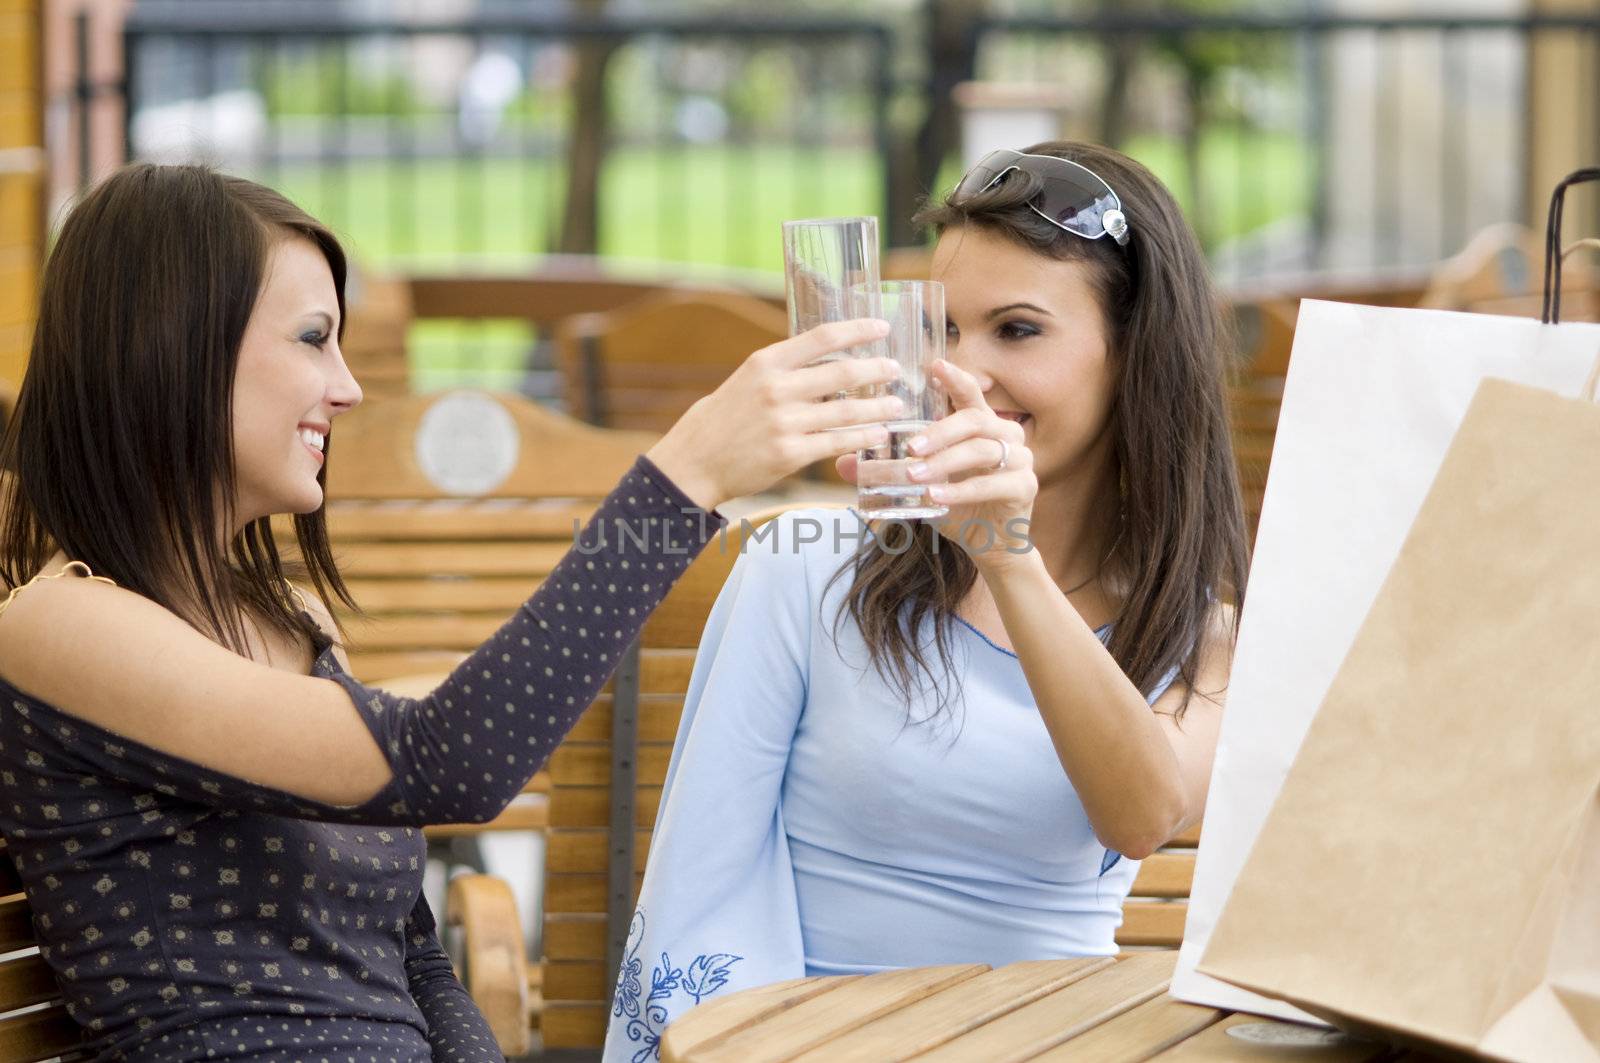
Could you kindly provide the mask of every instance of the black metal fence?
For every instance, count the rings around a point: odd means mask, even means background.
[[[936,48],[934,18],[882,21],[713,15],[576,19],[525,3],[436,20],[397,17],[383,4],[143,0],[125,30],[125,92],[129,157],[208,157],[281,187],[354,238],[359,251],[384,262],[444,264],[470,257],[520,257],[558,249],[770,269],[777,261],[772,228],[780,218],[822,213],[878,212],[902,238],[917,196],[954,175],[959,138],[927,133],[962,120],[947,91],[959,82],[1031,84],[1054,91],[1054,119],[1064,134],[1115,143],[1147,162],[1177,190],[1224,273],[1243,277],[1280,268],[1373,268],[1439,258],[1488,222],[1526,217],[1530,80],[1539,48],[1568,46],[1600,64],[1600,16],[1412,17],[1014,14],[971,19],[957,48]],[[1572,135],[1583,144],[1600,142],[1600,101],[1576,89],[1569,111]],[[107,89],[79,82],[80,101]]]
[[[1179,195],[1224,280],[1247,280],[1281,271],[1368,270],[1430,263],[1457,251],[1475,231],[1496,221],[1530,221],[1529,159],[1533,80],[1540,57],[1558,48],[1600,72],[1600,15],[1496,17],[1368,17],[1301,15],[1015,16],[980,20],[971,29],[971,77],[1056,85],[1066,133],[1117,145],[1153,167]],[[1587,90],[1574,83],[1564,129],[1543,129],[1540,136],[1600,147],[1600,104],[1591,81]]]
[[[350,237],[359,254],[388,263],[437,265],[475,258],[516,259],[555,250],[761,268],[774,266],[777,226],[783,218],[823,213],[885,213],[889,172],[890,35],[878,24],[844,20],[698,17],[558,18],[530,4],[442,19],[380,17],[335,4],[186,2],[137,5],[124,33],[128,157],[208,158],[279,188]]]
[[[954,181],[962,160],[1015,136],[1030,107],[1035,130],[1115,144],[1146,163],[1180,195],[1225,285],[1329,269],[1345,273],[1424,265],[1456,251],[1479,228],[1504,220],[1532,221],[1529,155],[1535,76],[1551,55],[1584,75],[1555,128],[1538,134],[1600,148],[1600,15],[1363,17],[1308,15],[986,15],[976,6],[926,1],[897,15],[855,19],[726,14],[652,15],[650,4],[610,17],[574,18],[564,5],[453,3],[446,19],[383,0],[139,0],[123,35],[125,77],[111,85],[82,76],[71,95],[85,139],[91,100],[123,96],[128,158],[207,158],[278,187],[344,235],[361,261],[390,269],[452,269],[485,262],[515,266],[551,250],[774,272],[779,264],[777,225],[784,217],[878,213],[894,243],[917,239],[906,224],[921,194]],[[528,332],[480,333],[480,351],[499,343],[511,372],[529,341]],[[499,356],[478,354],[458,361],[479,368]]]

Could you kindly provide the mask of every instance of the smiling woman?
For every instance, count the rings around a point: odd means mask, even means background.
[[[44,957],[97,1058],[501,1060],[491,1033],[454,976],[422,894],[423,824],[487,821],[506,808],[601,689],[657,604],[722,523],[713,508],[821,460],[879,442],[893,405],[880,398],[822,403],[820,397],[889,380],[895,367],[884,359],[816,362],[882,336],[882,322],[837,323],[758,351],[643,455],[599,507],[590,528],[627,524],[655,547],[642,556],[612,535],[600,549],[567,556],[506,624],[426,697],[400,699],[352,679],[329,612],[332,598],[353,605],[326,546],[322,491],[336,420],[362,399],[340,353],[346,259],[329,231],[272,190],[199,167],[136,165],[113,174],[72,210],[51,255],[27,374],[0,458],[12,476],[0,525],[0,573],[11,592],[0,604],[0,828],[28,895]],[[310,594],[289,583],[269,517],[291,513]]]
[[[336,347],[343,316],[346,261],[338,242],[326,228],[273,191],[252,182],[191,167],[139,166],[118,172],[81,202],[63,226],[47,268],[39,321],[11,444],[21,504],[6,508],[0,528],[0,574],[14,587],[34,576],[56,550],[171,611],[234,650],[249,642],[246,620],[274,639],[309,643],[319,632],[291,593],[265,517],[275,512],[295,512],[299,554],[316,588],[353,607],[332,560],[321,511],[323,474],[296,434],[301,422],[323,423],[361,399]]]
[[[1054,142],[1016,153],[986,182],[967,181],[918,216],[938,234],[932,273],[946,284],[951,360],[972,375],[987,409],[1022,425],[1037,484],[1029,512],[1036,554],[1091,629],[1116,621],[1106,645],[1111,659],[1143,695],[1174,675],[1181,681],[1160,708],[1180,717],[1204,685],[1199,673],[1222,602],[1242,601],[1247,565],[1242,506],[1232,454],[1225,394],[1225,336],[1218,304],[1197,239],[1171,194],[1145,167],[1117,151],[1090,144]],[[868,632],[875,665],[889,669],[903,689],[930,664],[896,620],[902,607],[933,620],[933,652],[942,658],[952,624],[961,616],[991,630],[1002,625],[977,559],[958,551],[939,552],[926,531],[900,556],[863,552],[849,597],[851,616]],[[1038,207],[1056,192],[1061,175],[1110,188],[1125,213],[1125,244],[1065,229]]]
[[[955,410],[908,444],[920,460],[908,470],[950,508],[939,524],[876,523],[862,533],[854,516],[820,511],[780,521],[772,540],[806,546],[742,556],[710,615],[687,694],[613,1008],[606,1059],[646,1059],[671,1019],[710,994],[809,976],[964,963],[1002,963],[1113,953],[1123,905],[1143,859],[1202,816],[1230,666],[1234,615],[1245,581],[1244,526],[1227,425],[1221,321],[1197,241],[1169,192],[1133,159],[1089,144],[1044,144],[969,174],[952,196],[922,216],[938,233],[932,277],[945,285],[950,360],[933,367]],[[833,531],[799,537],[804,524]]]

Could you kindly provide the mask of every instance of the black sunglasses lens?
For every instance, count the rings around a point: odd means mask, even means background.
[[[1061,228],[1090,239],[1096,239],[1105,234],[1103,217],[1107,211],[1120,208],[1120,202],[1110,187],[1091,171],[1069,160],[1028,155],[1008,149],[992,152],[967,171],[957,186],[952,198],[958,202],[984,191],[1012,170],[1023,170],[1040,181],[1041,189],[1029,205]]]
[[[1016,152],[1004,150],[990,153],[968,170],[956,187],[955,194],[956,198],[965,198],[983,192],[1000,176],[1015,165],[1019,156]]]
[[[1097,238],[1104,233],[1102,218],[1106,211],[1117,207],[1117,200],[1110,188],[1087,172],[1068,171],[1040,175],[1044,187],[1037,204],[1040,210],[1059,225],[1082,236]]]

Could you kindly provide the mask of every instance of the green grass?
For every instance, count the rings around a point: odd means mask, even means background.
[[[618,149],[608,157],[601,186],[601,253],[610,256],[776,271],[782,269],[778,235],[782,220],[801,216],[883,213],[881,167],[870,149],[714,148],[671,150]],[[503,260],[509,264],[536,256],[551,245],[563,205],[565,177],[560,162],[547,159],[380,160],[285,167],[259,176],[335,229],[358,260],[379,267],[445,266],[467,260]]]
[[[722,267],[781,272],[780,223],[794,217],[882,213],[881,167],[868,150],[702,149],[675,151],[617,150],[608,158],[601,189],[601,252],[614,258],[686,263],[685,269]],[[439,160],[359,162],[333,168],[298,166],[261,176],[338,232],[356,262],[370,270],[449,269],[467,262],[504,269],[530,264],[554,239],[565,179],[558,162],[536,160]],[[460,386],[514,389],[520,381],[536,336],[522,323],[426,321],[415,324],[408,339],[414,389],[425,392]]]
[[[1192,198],[1188,167],[1180,142],[1173,137],[1134,137],[1124,149],[1151,169],[1174,192],[1208,249],[1277,221],[1309,214],[1312,206],[1314,153],[1310,144],[1301,136],[1285,133],[1242,132],[1236,128],[1224,127],[1210,129],[1201,139],[1199,155],[1206,201],[1203,216],[1197,216]]]
[[[795,149],[721,146],[673,149],[618,149],[608,157],[601,188],[601,253],[621,259],[678,262],[693,267],[731,267],[776,273],[781,269],[780,222],[797,217],[884,213],[881,162],[870,148]],[[558,159],[446,159],[290,166],[260,176],[335,229],[356,261],[370,270],[451,269],[467,262],[507,269],[529,264],[549,246],[562,209],[564,175]],[[1199,150],[1208,200],[1197,227],[1208,247],[1310,209],[1312,150],[1300,137],[1219,127],[1208,131]],[[511,387],[518,381],[534,338],[525,325],[497,322],[462,326],[449,322],[423,322],[412,330],[412,365],[419,390],[465,385]],[[1187,169],[1179,142],[1169,137],[1139,137],[1125,148],[1171,186],[1186,209],[1192,210]],[[960,175],[947,166],[939,179],[945,188]]]
[[[601,252],[607,256],[775,271],[781,268],[778,234],[781,221],[795,217],[884,212],[881,162],[870,148],[803,149],[717,146],[681,149],[619,149],[608,157],[601,188]],[[286,166],[262,177],[337,230],[358,260],[377,267],[446,266],[466,260],[497,259],[512,263],[538,256],[550,243],[563,206],[564,173],[558,159],[392,160]],[[1218,127],[1206,133],[1199,152],[1209,202],[1198,226],[1212,246],[1276,220],[1310,210],[1312,152],[1302,137]],[[1189,210],[1190,184],[1181,146],[1173,137],[1141,136],[1128,143],[1127,150],[1165,180]],[[939,179],[946,185],[959,175],[947,166]]]
[[[430,393],[460,387],[470,387],[506,391],[520,391],[526,376],[529,353],[535,341],[534,331],[525,323],[510,321],[462,322],[443,320],[426,320],[413,323],[408,336],[408,357],[412,391],[419,393]],[[551,378],[540,391],[548,393],[554,389],[556,383]]]

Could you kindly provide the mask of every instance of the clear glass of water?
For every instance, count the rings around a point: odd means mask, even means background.
[[[782,230],[789,331],[791,337],[826,323],[849,320],[857,316],[877,316],[875,312],[854,314],[848,292],[855,286],[878,286],[880,279],[878,223],[876,217],[856,217],[809,219],[783,222]],[[821,363],[861,355],[863,351],[855,349],[827,355]],[[834,399],[858,397],[860,389],[834,394]]]
[[[858,453],[858,512],[870,519],[922,519],[943,517],[948,508],[930,498],[929,484],[911,480],[907,469],[917,459],[907,448],[910,441],[948,412],[948,397],[928,371],[933,363],[945,355],[946,325],[944,286],[935,281],[894,281],[853,287],[849,294],[850,317],[881,317],[890,323],[891,333],[866,353],[893,358],[900,366],[900,378],[877,389],[879,393],[898,395],[904,404],[901,416],[885,425],[889,432],[888,442]]]

